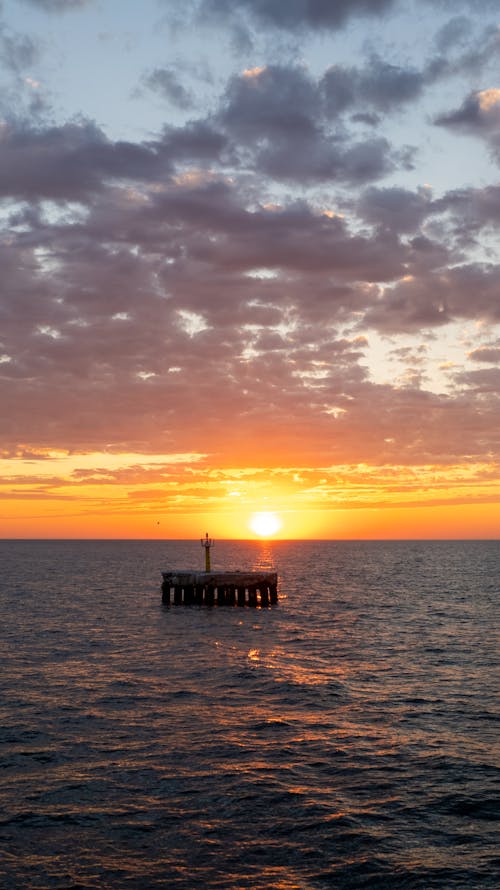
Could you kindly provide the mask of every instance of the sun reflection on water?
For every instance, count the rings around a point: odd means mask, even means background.
[[[265,540],[261,540],[263,541],[257,542],[258,548],[255,553],[252,565],[252,571],[274,571],[276,568],[272,542]]]

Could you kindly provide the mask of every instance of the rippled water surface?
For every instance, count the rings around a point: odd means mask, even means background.
[[[498,747],[498,609],[500,549],[498,542],[384,542],[216,543],[213,568],[277,567],[280,577],[280,602],[270,608],[161,605],[161,569],[203,567],[200,542],[5,542],[1,542],[0,876],[6,888],[216,888],[277,890],[339,888],[496,888],[500,887]]]

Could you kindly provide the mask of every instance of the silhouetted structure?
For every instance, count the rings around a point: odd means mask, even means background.
[[[276,572],[223,572],[167,571],[162,573],[163,578],[162,589],[162,602],[170,604],[172,596],[174,604],[238,605],[263,606],[276,603],[278,599],[278,576]]]

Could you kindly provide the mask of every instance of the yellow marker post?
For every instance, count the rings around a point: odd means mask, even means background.
[[[201,545],[205,550],[205,571],[209,573],[211,569],[210,558],[210,549],[213,545],[213,540],[208,538],[208,531],[205,537],[205,539],[201,539]]]

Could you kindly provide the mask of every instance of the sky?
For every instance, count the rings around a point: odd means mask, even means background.
[[[500,538],[500,183],[500,11],[496,0],[140,0],[0,0],[0,536],[6,538],[198,538],[248,538],[271,532],[285,538]],[[277,522],[252,523],[255,514],[270,514]]]

